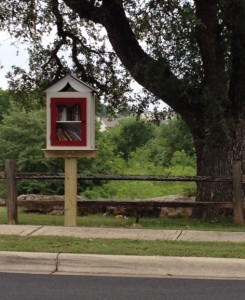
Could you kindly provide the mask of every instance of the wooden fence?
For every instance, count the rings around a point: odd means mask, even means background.
[[[172,177],[160,176],[116,175],[92,174],[83,174],[79,173],[77,177],[80,180],[125,180],[136,181],[187,182],[226,182],[232,184],[233,188],[233,200],[229,202],[171,202],[166,201],[159,203],[144,201],[140,203],[140,207],[170,207],[174,208],[181,207],[216,208],[229,208],[234,210],[234,220],[236,225],[244,225],[244,201],[243,184],[245,184],[245,177],[242,171],[242,164],[239,160],[233,163],[232,176],[190,176]],[[5,160],[5,171],[0,173],[0,180],[5,180],[6,185],[7,199],[6,203],[7,209],[7,216],[8,224],[18,224],[17,203],[17,180],[32,180],[36,179],[41,180],[64,179],[64,173],[18,173],[16,170],[16,160]],[[134,203],[129,201],[106,201],[106,204],[113,206],[127,205],[134,206]],[[104,201],[91,201],[91,203],[99,205],[105,205]],[[89,203],[88,201],[84,201],[84,205]],[[54,200],[53,205],[56,204]]]

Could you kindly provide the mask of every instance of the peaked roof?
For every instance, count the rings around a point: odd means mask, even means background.
[[[76,77],[75,74],[71,74],[67,74],[67,75],[61,79],[44,90],[44,92],[59,92],[66,88],[69,85],[74,91],[81,92],[96,92],[96,90],[92,87],[91,87],[87,84]]]

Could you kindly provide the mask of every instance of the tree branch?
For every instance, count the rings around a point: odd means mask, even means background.
[[[239,111],[244,101],[243,94],[245,91],[245,84],[244,86],[245,78],[245,17],[244,19],[245,12],[245,5],[244,1],[240,0],[231,0],[227,2],[227,17],[228,21],[227,23],[229,28],[231,32],[231,42],[232,64],[232,70],[230,84],[230,95],[238,111]]]
[[[84,0],[63,0],[63,1],[67,6],[71,8],[77,13],[78,13],[81,18],[86,18],[84,19],[90,20],[96,23],[101,23],[102,13],[102,8],[97,6],[95,6],[94,1]]]
[[[52,57],[50,59],[54,58],[57,60],[58,57],[57,54],[60,49],[62,45],[67,43],[67,38],[71,39],[72,45],[72,59],[77,69],[81,74],[83,80],[92,84],[95,84],[101,91],[106,92],[106,86],[94,78],[90,76],[88,76],[84,67],[80,62],[78,58],[79,53],[78,52],[78,44],[84,48],[87,52],[91,52],[95,54],[100,56],[101,59],[103,57],[102,56],[99,52],[89,48],[83,44],[82,40],[70,31],[64,30],[64,25],[63,18],[59,10],[59,5],[58,0],[53,0],[51,1],[52,7],[52,11],[56,18],[57,32],[59,36],[62,40],[61,41],[56,47],[52,53]],[[59,66],[60,69],[60,61],[57,61]]]
[[[197,19],[201,22],[199,26],[197,26],[196,32],[197,40],[199,44],[201,54],[203,62],[206,83],[210,88],[214,96],[217,103],[220,104],[224,104],[229,106],[230,102],[228,97],[227,80],[227,75],[225,69],[225,63],[224,54],[221,42],[221,34],[222,30],[221,26],[218,22],[218,0],[195,0],[196,8],[196,13]]]
[[[146,53],[139,44],[130,26],[123,7],[122,1],[108,0],[104,0],[100,7],[93,6],[91,1],[64,0],[65,3],[82,18],[84,18],[99,23],[103,25],[107,31],[109,39],[115,51],[122,63],[136,81],[150,91],[156,96],[161,99],[178,112],[181,113],[187,113],[189,108],[189,102],[186,100],[184,88],[181,81],[171,72],[168,61],[163,58],[155,60]]]
[[[77,68],[78,71],[81,72],[82,76],[82,80],[91,84],[95,84],[102,92],[107,92],[106,85],[102,84],[97,80],[94,77],[88,76],[84,67],[80,62],[78,58],[78,54],[77,43],[78,39],[74,38],[72,40],[72,59]]]

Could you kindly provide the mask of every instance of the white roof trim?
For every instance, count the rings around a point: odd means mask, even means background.
[[[76,77],[74,74],[67,74],[66,76],[55,83],[43,91],[46,92],[59,92],[69,83],[74,90],[78,92],[96,92],[96,90]]]

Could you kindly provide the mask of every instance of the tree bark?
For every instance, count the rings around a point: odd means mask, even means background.
[[[207,144],[202,148],[196,150],[197,156],[197,176],[206,176],[206,174],[217,176],[230,176],[232,169],[233,154],[231,150],[231,146],[227,145],[226,147],[214,147]],[[232,183],[217,182],[211,183],[197,182],[197,193],[196,200],[202,202],[206,202],[219,201],[221,202],[232,201]],[[217,211],[213,210],[206,210],[202,216],[206,218],[211,218],[218,214],[222,214],[222,211]],[[200,213],[197,210],[196,215]]]
[[[223,133],[221,131],[213,132],[206,141],[200,140],[195,140],[197,160],[197,176],[203,176],[211,175],[218,176],[232,176],[232,168],[235,161],[239,160],[244,164],[245,159],[244,155],[245,143],[245,125],[244,118],[240,118],[244,110],[241,110],[241,114],[239,114],[236,120],[236,127],[232,135]],[[233,198],[233,188],[232,183],[220,182],[197,182],[197,195],[196,200],[202,202],[210,202],[214,201],[225,202],[230,202]],[[210,209],[204,212],[204,215],[199,211],[195,211],[195,215],[201,215],[206,218],[212,218],[225,212],[221,210]]]

